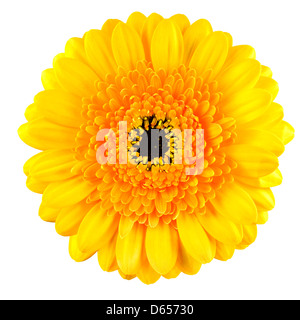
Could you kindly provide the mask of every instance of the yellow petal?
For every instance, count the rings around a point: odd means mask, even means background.
[[[174,228],[169,225],[162,222],[158,222],[160,223],[154,228],[147,227],[145,246],[146,244],[146,253],[150,264],[155,271],[161,274],[165,274],[169,272],[174,266],[176,262],[177,258],[178,250],[178,237],[177,232]]]
[[[261,76],[256,84],[256,85],[257,88],[261,88],[268,91],[272,96],[273,101],[276,97],[279,91],[279,87],[277,82],[273,79],[269,77]]]
[[[159,23],[164,18],[160,15],[155,13],[152,13],[146,20],[143,27],[141,37],[142,35],[142,41],[144,48],[146,60],[149,61],[151,60],[151,45],[153,34],[156,28]]]
[[[83,119],[81,115],[82,107],[82,103],[81,98],[64,91],[61,89],[55,89],[53,90],[49,90],[43,91],[37,94],[34,99],[38,112],[42,113],[47,119],[58,124],[65,126],[77,128],[83,123]]]
[[[222,128],[219,124],[213,123],[212,122],[206,130],[205,134],[205,138],[208,140],[213,139],[220,135],[222,132]]]
[[[71,93],[80,97],[89,97],[98,92],[95,86],[95,81],[99,79],[97,75],[85,64],[78,60],[62,57],[54,61],[54,68],[56,76],[60,85],[67,91]]]
[[[69,237],[69,253],[72,259],[76,261],[77,262],[82,262],[88,259],[92,256],[93,256],[95,252],[91,252],[85,253],[81,252],[78,246],[77,235],[76,235]]]
[[[179,67],[183,60],[183,54],[184,50],[183,39],[182,35],[178,26],[170,20],[162,20],[158,25],[153,35],[151,45],[151,57],[154,69],[157,71],[162,68],[167,72],[170,72],[176,68]]]
[[[75,175],[71,171],[72,167],[75,165],[76,161],[74,157],[74,153],[68,150],[50,150],[52,151],[45,152],[39,156],[35,163],[30,172],[31,176],[38,180],[53,182],[53,181],[64,180],[70,178]]]
[[[84,47],[84,39],[75,37],[68,40],[65,47],[65,55],[66,57],[80,60],[82,62],[86,63],[86,55]]]
[[[45,152],[40,152],[36,154],[30,158],[26,161],[23,167],[23,171],[27,177],[29,175],[32,169],[37,162],[40,157],[43,157],[44,153],[47,153],[47,151],[43,151]]]
[[[145,230],[145,226],[140,224],[136,222],[129,233],[126,237],[122,238],[119,235],[117,239],[116,250],[116,254],[117,262],[121,271],[127,274],[136,274],[140,268],[141,260],[141,256],[143,248],[144,242]]]
[[[233,43],[233,39],[230,33],[224,32],[225,35],[227,39],[228,45],[228,49],[230,49],[232,47]]]
[[[57,232],[57,233],[63,236],[71,236],[76,235],[81,222],[87,213],[91,208],[91,205],[86,204],[86,202],[84,199],[83,201],[72,206],[63,208],[58,215],[55,224],[55,228]]]
[[[65,53],[60,53],[56,55],[53,60],[53,66],[59,59],[66,58]],[[55,70],[54,71],[55,73]]]
[[[184,273],[188,275],[193,275],[198,273],[201,267],[201,263],[196,260],[189,254],[180,241],[179,242],[178,257],[177,264],[180,270]]]
[[[43,193],[48,185],[48,182],[41,181],[36,179],[30,175],[27,177],[26,184],[27,188],[30,190],[35,193],[42,194],[44,194]]]
[[[98,260],[99,264],[103,271],[111,272],[116,270],[119,268],[117,263],[116,256],[116,251],[117,233],[105,246],[98,251]]]
[[[70,128],[58,125],[44,118],[40,118],[22,125],[18,130],[19,136],[23,142],[32,147],[40,150],[53,149],[64,149],[71,148],[75,146],[75,138],[77,134],[78,130],[74,128]]]
[[[55,222],[58,215],[61,210],[60,208],[52,208],[47,206],[42,202],[39,209],[39,215],[42,220],[49,222]]]
[[[120,220],[119,227],[119,236],[122,238],[126,237],[131,230],[134,224],[134,221],[128,217],[122,215]]]
[[[246,128],[263,128],[272,131],[275,127],[275,131],[276,131],[276,127],[279,125],[282,120],[284,115],[283,108],[282,106],[277,103],[273,102],[267,107],[267,108],[263,114],[257,118],[250,121],[246,123],[244,123],[243,127]]]
[[[246,191],[235,183],[225,183],[216,193],[216,197],[210,201],[214,208],[221,214],[234,222],[244,224],[248,224],[253,223],[257,221],[257,209],[253,201]]]
[[[151,266],[147,258],[145,248],[143,248],[142,253],[141,261],[141,265],[139,270],[137,274],[137,276],[143,283],[148,285],[151,284],[156,283],[154,282],[158,281],[161,276],[161,275],[154,270]]]
[[[243,247],[246,247],[253,243],[256,239],[257,235],[257,226],[256,224],[252,224],[250,225],[244,225],[243,228],[243,239],[242,241],[237,248],[239,249],[243,249]]]
[[[288,144],[289,142],[293,140],[295,134],[295,130],[294,129],[289,123],[285,121],[281,121],[278,125],[273,127],[272,129],[273,133],[277,135],[284,145]]]
[[[141,267],[137,275],[137,276],[143,283],[148,285],[157,282],[161,276],[161,275],[154,270],[151,266],[149,262],[148,262],[142,266]]]
[[[279,169],[277,168],[276,170],[269,174],[263,177],[255,178],[246,177],[242,176],[235,175],[235,179],[247,185],[259,188],[265,188],[274,187],[280,185],[282,182],[283,177]]]
[[[190,60],[194,54],[195,50],[198,46],[207,36],[213,32],[211,25],[208,21],[204,19],[200,19],[195,22],[189,27],[187,29],[185,33],[183,38],[184,42],[184,64],[189,65]]]
[[[273,73],[272,72],[272,71],[269,67],[265,66],[262,65],[261,68],[261,76],[272,78]]]
[[[43,86],[45,90],[50,89],[56,89],[60,88],[60,86],[58,82],[53,68],[51,68],[44,70],[42,73],[41,79]]]
[[[165,213],[167,209],[167,205],[166,200],[165,202],[161,194],[158,192],[155,199],[155,206],[157,210],[160,214],[164,214]]]
[[[112,48],[113,54],[118,66],[122,67],[126,70],[134,70],[138,61],[145,59],[144,51],[142,43],[140,38],[137,32],[133,29],[124,23],[120,22],[116,27],[113,32],[112,37]]]
[[[175,265],[168,273],[163,275],[164,278],[168,279],[172,279],[177,277],[181,272],[181,271],[177,265],[176,263]]]
[[[272,153],[268,151],[258,147],[241,144],[239,145],[230,145],[221,149],[232,159],[237,162],[238,166],[234,171],[237,175],[251,177],[262,177],[267,175],[271,173],[276,170],[279,164],[277,156]]]
[[[119,219],[119,215],[108,216],[106,210],[102,209],[98,203],[89,211],[83,220],[79,228],[78,233],[78,245],[81,251],[84,252],[97,251],[105,246],[112,238],[117,230]]]
[[[119,22],[121,22],[120,20],[116,19],[108,19],[103,25],[101,29],[102,31],[106,33],[109,38],[110,38],[113,32],[113,31]]]
[[[91,30],[86,33],[84,41],[84,46],[86,51],[87,59],[90,65],[100,78],[104,80],[107,74],[116,74],[117,69],[117,65],[115,60],[113,56],[110,38],[104,31],[98,30]]]
[[[268,151],[271,152],[277,156],[279,156],[283,153],[285,148],[284,145],[280,139],[275,135],[270,132],[264,130],[254,129],[247,129],[245,130],[240,130],[238,133],[237,138],[235,142],[238,144],[247,144],[252,146],[259,147]]]
[[[247,123],[261,116],[265,112],[272,101],[271,95],[266,91],[262,89],[252,88],[250,89],[241,91],[229,96],[221,105],[221,110],[228,116],[230,116],[236,119],[238,125],[240,125],[243,129],[243,124]]]
[[[39,110],[38,109],[36,104],[34,103],[33,103],[26,108],[25,113],[25,117],[27,121],[32,121],[44,116],[44,114]]]
[[[150,213],[148,217],[149,227],[153,227],[152,228],[156,227],[158,223],[160,218],[158,217],[157,212],[153,211],[155,212]]]
[[[278,186],[279,185],[282,183],[282,179],[283,179],[282,175],[279,169],[277,167],[277,169],[268,175],[265,176],[260,178],[259,181],[259,187],[265,188]]]
[[[257,224],[265,224],[268,220],[268,212],[262,211],[258,211],[258,217]]]
[[[235,245],[232,245],[224,244],[218,241],[216,241],[216,252],[215,259],[222,261],[226,261],[232,258],[233,255],[235,250]]]
[[[86,198],[91,192],[95,190],[97,186],[96,186],[85,180],[80,176],[78,177],[72,178],[68,180],[51,183],[46,189],[43,195],[43,200],[46,205],[59,208],[70,206],[75,204]]]
[[[180,239],[183,245],[189,254],[196,260],[202,264],[210,262],[214,258],[215,252],[215,241],[211,241],[207,234],[194,214],[189,214],[181,212],[177,219],[177,223]]]
[[[223,32],[218,31],[212,33],[205,38],[204,41],[199,44],[194,53],[191,59],[189,66],[196,69],[198,75],[201,76],[206,70],[212,69],[211,79],[217,74],[218,74],[222,67],[226,59],[228,52],[228,42],[226,37]]]
[[[255,59],[256,57],[255,49],[252,47],[248,45],[237,45],[239,46],[234,46],[230,48],[228,52],[228,56],[224,65],[224,68],[234,63],[240,62],[241,61],[245,59]]]
[[[137,275],[132,275],[124,274],[119,268],[118,272],[121,276],[123,279],[127,280],[131,280],[135,278],[136,276]]]
[[[273,209],[275,205],[275,199],[273,193],[270,188],[259,188],[248,186],[249,185],[240,184],[240,185],[250,196],[254,202],[257,208],[257,210],[262,211],[269,211]]]
[[[173,15],[170,19],[177,24],[180,29],[181,33],[184,34],[186,30],[190,25],[190,23],[188,19],[185,15],[181,14],[175,14],[177,15]]]
[[[129,209],[133,212],[136,212],[141,206],[141,201],[139,197],[134,197],[131,201],[129,205]]]
[[[147,19],[145,15],[139,12],[133,12],[129,17],[126,23],[131,27],[141,36],[142,32],[143,26],[146,20]]]
[[[219,90],[225,95],[225,99],[232,94],[238,92],[242,90],[253,88],[257,83],[260,76],[261,68],[260,64],[257,60],[251,59],[245,59],[241,61],[231,65],[225,69],[217,76],[217,80],[219,84]]]
[[[242,226],[234,223],[230,220],[220,214],[216,210],[206,208],[208,209],[204,215],[199,215],[198,218],[199,221],[206,231],[212,236],[219,241],[226,244],[232,244],[232,245],[240,243],[242,239],[243,235]]]

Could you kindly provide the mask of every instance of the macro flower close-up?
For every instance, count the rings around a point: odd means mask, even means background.
[[[225,261],[230,259],[236,250],[245,249],[256,240],[257,226],[267,222],[269,213],[276,204],[271,188],[280,185],[282,180],[278,159],[294,136],[294,128],[283,119],[283,108],[275,99],[279,90],[278,82],[273,79],[271,69],[256,60],[255,49],[248,45],[235,45],[232,36],[228,32],[215,31],[208,20],[201,19],[191,23],[185,15],[178,14],[166,19],[155,13],[148,16],[135,11],[125,22],[115,19],[108,19],[100,29],[91,29],[81,38],[72,38],[66,43],[65,50],[54,58],[53,67],[42,72],[43,91],[37,93],[25,113],[27,122],[18,129],[19,137],[28,145],[39,151],[24,164],[24,172],[27,177],[26,185],[33,192],[43,195],[38,215],[45,221],[54,222],[58,234],[69,238],[69,254],[76,262],[84,261],[96,254],[101,268],[105,271],[118,271],[124,279],[138,278],[145,284],[155,283],[160,277],[175,278],[181,273],[195,276],[203,265],[215,259]],[[203,132],[203,148],[200,153],[203,164],[201,172],[188,173],[195,167],[186,159],[177,161],[179,143],[171,134],[175,130],[192,132],[190,151],[193,156],[200,150],[195,137],[200,128]],[[158,145],[157,155],[151,152],[145,157],[135,146],[141,140],[129,140],[130,132],[138,130],[153,137],[155,130],[164,131],[171,145],[166,155],[163,142]],[[110,153],[108,133],[101,140],[98,133],[106,129],[114,133],[116,149],[114,154]],[[107,159],[115,155],[115,163],[99,161],[99,152],[102,148]],[[120,123],[127,123],[127,132],[120,131]],[[127,161],[121,159],[125,147]]]

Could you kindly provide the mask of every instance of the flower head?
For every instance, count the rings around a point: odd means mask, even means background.
[[[24,143],[42,151],[27,161],[24,167],[28,189],[43,194],[39,215],[43,220],[54,222],[58,234],[70,237],[69,252],[74,261],[83,261],[97,253],[100,266],[105,271],[119,271],[122,277],[130,279],[136,276],[145,283],[153,283],[161,277],[174,278],[180,273],[195,274],[203,264],[215,259],[226,260],[232,257],[235,249],[244,249],[256,239],[257,225],[267,222],[269,212],[274,206],[274,198],[270,188],[279,185],[282,179],[278,166],[278,157],[283,153],[285,145],[293,139],[294,130],[283,118],[283,108],[274,101],[278,92],[278,84],[272,77],[272,70],[256,61],[254,49],[247,45],[232,46],[232,37],[227,32],[213,31],[209,21],[202,19],[191,24],[185,16],[178,14],[167,20],[155,13],[148,17],[136,12],[131,15],[126,23],[116,20],[108,20],[100,30],[90,30],[81,38],[71,38],[66,45],[65,52],[55,57],[52,69],[42,72],[42,82],[45,90],[35,96],[34,103],[27,108],[25,115],[28,122],[19,128],[19,134]],[[178,154],[182,155],[180,140],[170,134],[175,130],[190,130],[194,135],[200,128],[204,132],[202,153],[203,167],[200,174],[188,174],[187,169],[193,167],[188,161],[177,161]],[[136,146],[140,144],[142,134],[150,137],[154,129],[163,131],[169,144],[164,148],[163,139],[157,146],[157,155],[152,151],[145,156]],[[109,128],[116,146],[114,154],[110,152],[108,134],[102,139],[98,139],[98,132]],[[116,162],[100,163],[98,151],[102,146],[108,159],[114,155]],[[190,142],[192,155],[199,150],[195,137]],[[120,122],[125,122],[127,126],[125,133],[120,130]],[[121,161],[121,150],[125,148],[126,161]],[[133,131],[135,139],[128,139]]]

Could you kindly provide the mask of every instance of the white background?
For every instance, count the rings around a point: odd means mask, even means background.
[[[0,210],[0,299],[203,299],[300,299],[299,287],[300,253],[299,247],[300,229],[299,183],[300,179],[298,164],[300,152],[300,142],[297,133],[300,129],[300,82],[299,1],[254,0],[248,1],[219,0],[143,1],[104,1],[76,0],[21,1],[0,1],[0,22],[1,42],[0,46],[1,112],[0,136],[1,142],[0,173],[1,195]],[[32,103],[34,95],[42,89],[40,78],[41,71],[51,66],[53,57],[64,50],[64,45],[69,38],[76,36],[80,37],[89,29],[100,28],[107,18],[118,18],[125,21],[133,11],[140,11],[147,15],[156,12],[166,17],[179,13],[185,13],[192,22],[200,18],[207,18],[215,29],[232,33],[234,44],[249,44],[256,48],[258,61],[272,68],[274,78],[279,82],[280,92],[276,100],[285,107],[285,118],[296,128],[296,138],[288,145],[284,154],[280,159],[280,167],[284,177],[284,184],[274,189],[277,207],[270,213],[268,223],[258,228],[257,241],[245,251],[237,251],[229,262],[214,261],[204,266],[196,276],[180,275],[177,279],[169,280],[161,279],[154,285],[146,286],[138,280],[124,281],[117,272],[105,273],[99,267],[95,256],[86,262],[76,263],[68,256],[68,239],[57,235],[53,224],[44,222],[38,216],[38,209],[41,197],[26,189],[22,165],[35,151],[22,143],[17,135],[17,128],[25,121],[24,114],[25,108]]]

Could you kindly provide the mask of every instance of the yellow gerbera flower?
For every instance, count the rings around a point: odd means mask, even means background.
[[[143,14],[135,12],[124,23],[118,20],[107,20],[101,30],[90,30],[81,38],[71,38],[66,45],[65,52],[56,56],[52,68],[42,72],[42,82],[45,90],[35,96],[34,103],[27,108],[25,115],[28,122],[19,128],[19,135],[26,144],[42,151],[26,162],[24,169],[29,190],[43,194],[39,215],[43,220],[53,222],[59,235],[70,236],[69,251],[74,261],[83,261],[97,253],[100,266],[105,271],[118,271],[125,280],[137,277],[146,284],[154,283],[162,276],[172,278],[183,272],[191,275],[197,273],[202,265],[214,259],[229,260],[236,249],[244,249],[256,239],[257,225],[267,222],[269,212],[274,206],[274,198],[270,188],[279,185],[282,179],[278,166],[278,157],[283,153],[285,145],[292,140],[295,131],[283,118],[283,108],[274,101],[278,92],[278,84],[272,77],[272,70],[256,61],[254,49],[247,45],[232,46],[232,37],[227,32],[213,31],[209,21],[202,19],[191,24],[185,15],[178,14],[167,20],[155,13],[146,18]],[[162,162],[162,154],[154,165],[151,158],[136,163],[101,164],[97,159],[97,150],[107,142],[97,140],[99,130],[109,128],[115,132],[117,143],[121,140],[118,125],[119,121],[126,121],[128,129],[141,128],[149,132],[154,128],[200,129],[204,129],[204,171],[199,175],[186,174],[187,163],[178,164],[172,161],[168,164]]]

